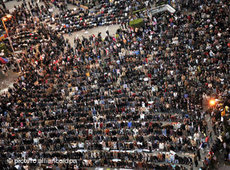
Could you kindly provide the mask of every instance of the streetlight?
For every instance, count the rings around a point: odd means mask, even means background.
[[[8,29],[6,27],[5,22],[11,19],[12,17],[12,15],[8,14],[6,16],[2,17],[2,22],[5,30],[7,34],[8,37]]]
[[[17,60],[17,63],[20,71],[21,73],[21,68],[15,54],[14,48],[13,47],[11,38],[8,33],[8,30],[5,24],[5,22],[11,19],[12,17],[12,15],[8,14],[7,15],[1,18],[4,28],[6,32],[7,37],[8,37],[11,48],[12,49],[14,58]]]
[[[210,106],[212,106],[216,105],[216,103],[215,99],[211,99],[209,102]]]

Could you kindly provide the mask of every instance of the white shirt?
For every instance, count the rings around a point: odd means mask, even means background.
[[[164,148],[164,143],[159,143],[159,149],[163,150]]]
[[[195,133],[194,135],[194,139],[197,140],[199,140],[199,133]]]

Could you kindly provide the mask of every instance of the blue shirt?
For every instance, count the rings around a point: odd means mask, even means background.
[[[128,127],[131,128],[132,126],[132,122],[128,122]]]

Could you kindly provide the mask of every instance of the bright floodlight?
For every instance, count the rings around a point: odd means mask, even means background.
[[[8,18],[4,17],[1,19],[5,22],[8,20],[6,19]]]
[[[214,106],[216,103],[215,99],[211,99],[209,102],[210,106]]]
[[[13,15],[7,14],[6,17],[10,19],[12,16]]]

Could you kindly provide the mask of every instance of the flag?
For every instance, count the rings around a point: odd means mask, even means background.
[[[8,59],[1,57],[0,56],[0,61],[2,64],[6,64],[10,61]]]

